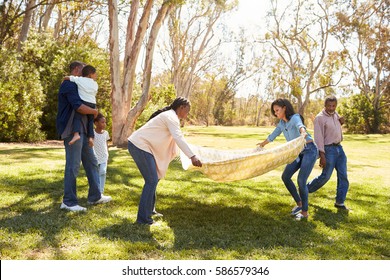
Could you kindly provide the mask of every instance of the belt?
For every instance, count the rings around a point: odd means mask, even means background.
[[[334,143],[326,145],[324,146],[339,146],[340,145],[340,141],[339,143]]]

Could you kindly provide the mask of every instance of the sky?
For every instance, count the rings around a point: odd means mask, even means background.
[[[265,22],[264,21],[266,13],[269,9],[270,5],[269,4],[269,0],[239,0],[239,5],[237,11],[233,12],[229,17],[227,23],[232,29],[236,27],[243,26],[248,30],[254,32],[263,26]]]
[[[265,28],[265,17],[270,8],[270,0],[239,0],[238,7],[227,15],[226,15],[221,18],[221,22],[228,27],[228,29],[237,33],[239,32],[240,28],[244,28],[246,33],[251,38],[257,38],[259,35],[264,34]],[[237,96],[246,96],[255,91],[255,87],[251,81],[245,81],[238,89]],[[165,64],[158,57],[158,51],[154,54],[155,60],[153,72],[156,73],[166,68]],[[102,46],[106,46],[108,39],[108,32],[104,32],[105,35],[100,38]],[[224,53],[231,51],[234,47],[228,45],[221,51]],[[144,56],[142,53],[141,55],[138,68],[142,68]],[[282,5],[284,3],[289,3],[288,0],[278,0],[278,5]],[[164,37],[164,26],[160,32],[159,37]],[[127,19],[121,24],[125,26],[127,23]]]
[[[270,8],[270,0],[239,0],[239,4],[237,10],[233,11],[223,19],[224,24],[226,24],[230,30],[237,32],[242,28],[244,28],[246,33],[249,37],[254,39],[258,37],[265,32],[265,20],[266,14]],[[255,93],[257,87],[251,79],[245,81],[237,87],[237,92],[236,97],[248,97],[248,95]],[[229,46],[222,51],[227,53],[230,51]]]

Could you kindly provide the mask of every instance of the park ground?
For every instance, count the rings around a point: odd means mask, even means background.
[[[343,145],[347,155],[350,187],[346,203],[352,210],[348,212],[340,212],[333,206],[336,186],[336,175],[321,189],[309,197],[310,216],[307,222],[295,221],[289,214],[294,204],[280,178],[283,167],[253,179],[226,183],[214,182],[195,169],[184,171],[178,161],[172,161],[165,179],[160,181],[157,191],[157,210],[165,215],[152,226],[142,226],[135,224],[138,203],[143,184],[143,180],[127,150],[110,146],[110,157],[105,194],[113,196],[113,202],[104,205],[88,206],[87,213],[73,213],[59,209],[63,192],[64,148],[61,142],[51,141],[35,144],[11,143],[0,143],[0,259],[5,260],[31,259],[40,260],[87,260],[91,259],[128,260],[222,260],[259,260],[390,260],[390,222],[388,217],[390,200],[390,135],[353,135],[345,134]],[[239,149],[253,147],[270,133],[273,128],[237,127],[185,127],[184,131],[187,141],[193,144],[221,149]],[[85,207],[88,187],[81,168],[78,184],[79,203]],[[309,179],[321,173],[317,163]],[[282,136],[266,148],[285,142]]]

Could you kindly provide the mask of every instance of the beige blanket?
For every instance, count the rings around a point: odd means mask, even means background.
[[[305,140],[302,136],[284,144],[268,149],[260,148],[237,150],[220,150],[190,145],[191,150],[199,157],[203,165],[199,170],[209,178],[215,181],[224,182],[241,180],[259,176],[280,166],[290,163],[295,160],[303,149],[305,144]],[[187,170],[191,166],[191,160],[181,152],[180,157],[182,163],[183,169]]]

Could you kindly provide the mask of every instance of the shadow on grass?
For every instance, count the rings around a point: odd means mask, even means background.
[[[335,212],[334,211],[334,210],[324,208],[320,206],[315,205],[311,205],[311,206],[314,210],[314,214],[312,216],[314,220],[316,220],[320,221],[326,225],[328,227],[334,229],[338,229],[348,221],[349,212],[344,210],[339,210]]]
[[[299,248],[303,246],[306,240],[322,238],[314,231],[315,227],[311,222],[298,222],[287,216],[278,214],[272,211],[266,212],[257,212],[246,206],[238,207],[230,207],[219,204],[205,204],[179,196],[173,197],[165,197],[164,200],[170,200],[169,207],[164,209],[164,220],[166,220],[170,228],[174,231],[175,239],[175,243],[174,247],[176,250],[191,249],[206,249],[217,248],[233,250],[251,250],[255,248],[271,248],[279,246],[285,246]]]
[[[4,150],[0,150],[0,155],[6,155],[12,158],[13,161],[18,160],[30,160],[33,158],[45,159],[48,158],[48,154],[52,154],[56,153],[60,150],[64,150],[64,148],[62,147],[49,147],[45,148],[41,147],[37,148],[38,147],[34,147],[32,148],[16,148]]]
[[[123,219],[122,223],[108,226],[98,232],[100,235],[110,240],[114,240],[119,239],[126,241],[134,242],[145,242],[150,244],[159,245],[153,238],[152,234],[148,225],[141,225],[127,219]]]
[[[34,202],[23,201],[28,200],[27,198],[17,202],[9,207],[0,209],[0,212],[7,211],[12,211],[9,216],[1,219],[0,222],[2,230],[6,230],[10,237],[16,233],[18,242],[7,242],[3,238],[1,241],[2,252],[4,250],[17,252],[21,250],[20,245],[24,238],[30,248],[32,242],[34,250],[38,253],[34,254],[30,251],[31,256],[23,254],[23,258],[28,259],[40,259],[39,252],[47,251],[49,247],[51,251],[50,258],[57,259],[65,259],[63,251],[61,249],[61,240],[56,237],[63,231],[67,229],[72,219],[77,216],[82,216],[86,213],[67,213],[63,211],[51,204],[38,210],[32,209]],[[76,227],[75,230],[82,230],[83,227]]]

